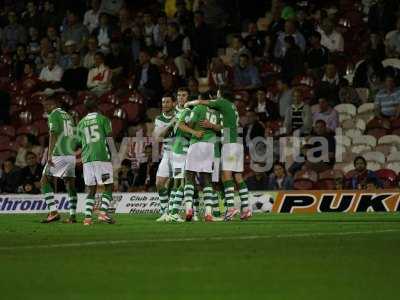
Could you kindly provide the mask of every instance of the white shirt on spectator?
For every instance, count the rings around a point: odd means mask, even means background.
[[[96,93],[101,94],[110,90],[111,88],[111,83],[112,71],[107,67],[103,64],[99,67],[96,67],[90,70],[88,74],[88,78],[87,85],[89,89]]]
[[[63,69],[58,65],[56,65],[50,70],[48,66],[44,67],[41,71],[39,78],[42,81],[49,82],[53,82],[51,81],[57,82],[61,81],[61,80],[63,73]]]
[[[99,9],[96,13],[92,8],[91,10],[89,10],[85,13],[84,18],[83,24],[87,27],[90,33],[92,33],[93,30],[99,26],[99,19],[100,11]]]
[[[330,52],[343,52],[344,50],[344,40],[342,35],[338,32],[334,30],[330,35],[327,35],[323,30],[319,29],[318,30],[321,35],[321,44],[327,48],[328,48]]]

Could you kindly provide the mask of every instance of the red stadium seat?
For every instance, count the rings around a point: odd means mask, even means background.
[[[86,99],[90,97],[95,97],[96,99],[96,96],[89,92],[80,92],[78,95],[78,99],[77,97],[78,103],[79,103],[83,104],[85,100]]]
[[[397,185],[397,180],[398,178],[396,172],[392,171],[394,170],[386,169],[381,169],[375,172],[379,179],[383,182],[384,186],[384,188],[395,188]]]
[[[331,178],[325,178],[327,179],[323,179],[319,180],[317,185],[318,187],[318,189],[325,190],[335,190],[336,188],[336,180]]]
[[[79,104],[75,106],[71,109],[74,111],[77,113],[78,113],[79,117],[82,117],[86,115],[87,113],[86,106],[85,108],[84,104]]]
[[[10,137],[6,136],[0,136],[0,151],[10,150],[9,149]]]
[[[374,118],[367,123],[366,128],[368,130],[376,128],[383,129],[390,129],[390,123],[384,121],[384,120],[376,118]]]
[[[391,128],[394,129],[400,129],[400,119],[396,119],[396,120],[391,121]]]
[[[72,107],[75,103],[75,101],[73,97],[71,95],[67,94],[63,94],[61,97],[61,101],[67,105],[68,107]]]
[[[44,113],[43,105],[38,103],[31,103],[33,104],[29,104],[28,109],[31,113],[32,115],[32,120],[35,121],[42,119],[43,119]]]
[[[11,151],[4,151],[0,152],[0,162],[4,162],[7,159],[13,156],[14,153]]]
[[[6,135],[7,136],[11,137],[11,138],[15,137],[15,128],[11,126],[7,125],[2,125],[4,126],[0,126],[0,136]]]
[[[124,127],[124,122],[120,119],[115,118],[113,119],[112,120],[112,128],[113,136],[115,137],[119,135],[122,131]]]
[[[377,139],[381,138],[381,137],[386,135],[388,134],[388,130],[383,128],[371,128],[373,129],[368,129],[367,132],[368,135],[372,135],[373,136]]]
[[[297,179],[295,180],[294,181],[294,189],[297,190],[312,190],[314,187],[314,182],[312,180],[308,179]]]
[[[25,134],[32,134],[37,136],[38,134],[38,130],[35,126],[31,125],[26,125],[19,127],[16,132],[16,134],[17,136]]]
[[[398,129],[394,129],[391,134],[400,136],[400,128],[396,128]]]
[[[103,114],[108,117],[112,117],[114,112],[114,105],[110,103],[101,103],[98,107],[99,111]]]
[[[34,126],[38,129],[38,135],[40,136],[46,134],[48,134],[48,127],[47,120],[43,119],[42,119],[34,122],[33,125]]]
[[[139,104],[135,103],[127,103],[122,105],[122,109],[124,109],[127,115],[127,120],[130,122],[135,122],[139,121],[140,118],[139,113]]]

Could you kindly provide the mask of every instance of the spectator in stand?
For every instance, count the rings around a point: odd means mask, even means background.
[[[389,74],[385,79],[385,85],[384,89],[380,90],[375,97],[375,107],[376,117],[381,118],[392,120],[400,117],[400,88],[396,87],[395,79]]]
[[[234,75],[234,89],[237,90],[248,90],[248,91],[256,89],[261,86],[261,82],[258,71],[256,67],[250,64],[249,59],[250,61],[249,55],[245,54],[240,55],[239,64],[235,66]]]
[[[398,1],[393,1],[377,0],[375,4],[370,7],[368,15],[368,26],[370,30],[375,31],[380,31],[385,33],[389,31],[394,27],[396,20],[396,14],[398,6]]]
[[[245,180],[246,182],[247,187],[249,191],[266,191],[264,190],[268,189],[268,177],[266,173],[262,171],[256,171],[253,175],[249,177]]]
[[[52,47],[47,37],[45,37],[41,39],[40,44],[40,52],[36,57],[34,61],[34,62],[36,65],[36,70],[40,70],[44,68],[46,66],[47,62],[47,57],[49,54],[51,52],[60,53],[55,50]]]
[[[22,168],[26,166],[27,164],[26,157],[27,153],[32,152],[36,155],[37,158],[40,158],[42,154],[43,150],[43,149],[39,144],[36,137],[34,135],[30,134],[25,134],[27,135],[23,135],[21,141],[20,146],[18,150],[16,158],[14,163],[17,167]]]
[[[376,91],[380,86],[384,76],[385,71],[381,61],[379,59],[372,51],[367,51],[364,61],[360,63],[355,72],[353,80],[353,86],[356,88],[367,88]]]
[[[193,77],[192,77],[188,79],[188,83],[189,97],[190,100],[194,100],[198,99],[201,94],[199,90],[199,83],[197,79]]]
[[[293,102],[287,109],[284,121],[284,127],[288,135],[298,131],[300,135],[307,135],[311,132],[312,126],[312,117],[311,110],[309,105],[303,102],[303,96],[301,90],[295,89],[292,95]]]
[[[267,101],[267,97],[265,92],[263,89],[259,89],[255,94],[255,106],[254,111],[256,112],[258,117],[261,122],[265,122],[268,120],[274,120],[279,119],[279,114],[278,103],[274,102],[269,99]]]
[[[311,35],[310,40],[310,47],[307,52],[306,59],[307,68],[310,70],[312,75],[317,78],[322,78],[323,68],[328,62],[329,56],[329,50],[325,46],[321,45],[321,35],[318,31],[314,31]]]
[[[110,52],[106,57],[106,63],[110,68],[112,70],[113,76],[114,79],[118,79],[118,81],[125,79],[120,77],[123,75],[128,75],[128,71],[130,68],[132,64],[129,60],[128,55],[122,51],[120,42],[119,41],[115,39],[111,41],[110,48]]]
[[[266,33],[258,30],[257,25],[255,22],[250,22],[248,25],[248,32],[247,32],[245,37],[244,38],[244,44],[246,47],[251,53],[252,57],[262,57],[264,48],[265,41],[265,37]]]
[[[107,92],[111,90],[112,86],[111,83],[112,73],[108,66],[104,65],[105,57],[102,52],[97,52],[95,56],[95,67],[90,70],[88,74],[87,82],[87,86],[89,90],[98,96],[100,96]]]
[[[35,64],[30,61],[26,61],[24,65],[24,73],[21,80],[24,92],[30,93],[34,93],[37,89],[40,82],[37,75],[36,76],[35,68]]]
[[[167,22],[167,18],[165,14],[160,14],[159,18],[158,16],[158,21],[154,29],[154,39],[155,47],[158,49],[163,49],[165,45],[166,36],[167,36],[168,27]]]
[[[118,173],[118,191],[123,192],[131,192],[134,185],[135,179],[136,181],[137,174],[134,173],[132,169],[132,164],[130,160],[129,159],[125,159],[121,162],[121,166]]]
[[[28,57],[25,45],[21,44],[17,46],[17,49],[15,55],[13,55],[12,62],[13,76],[16,80],[20,80],[23,75],[24,68],[24,64],[28,59]]]
[[[109,16],[105,13],[101,13],[99,17],[99,26],[95,29],[93,31],[92,35],[96,37],[98,42],[98,46],[102,52],[107,53],[110,51],[110,43],[113,36],[114,29],[110,23]]]
[[[59,26],[61,22],[61,18],[58,11],[55,10],[55,6],[53,2],[51,1],[45,1],[43,7],[44,9],[41,14],[41,23],[42,27],[41,29],[43,32],[47,30],[49,26],[53,26],[55,28],[59,28]]]
[[[83,66],[88,69],[90,69],[94,67],[95,65],[95,56],[98,50],[98,43],[96,37],[90,37],[88,40],[88,51],[84,57],[83,60]]]
[[[302,34],[298,31],[294,22],[292,21],[286,21],[285,24],[285,28],[284,32],[280,32],[278,35],[276,43],[274,52],[275,58],[278,58],[282,59],[285,55],[287,50],[287,46],[285,42],[285,37],[290,36],[294,38],[296,46],[297,45],[304,53],[304,51],[306,47],[306,42]]]
[[[68,11],[67,16],[67,27],[63,32],[61,36],[62,43],[65,43],[70,40],[76,41],[75,42],[77,46],[77,50],[79,51],[85,47],[86,47],[87,40],[89,35],[89,33],[86,27],[80,22],[79,23],[79,18],[76,12],[72,11]]]
[[[131,15],[129,10],[125,8],[122,8],[119,13],[119,18],[118,23],[119,31],[122,33],[126,32],[126,30],[131,30],[134,24],[131,18]]]
[[[354,159],[354,165],[355,169],[349,173],[352,175],[346,180],[346,187],[352,189],[363,190],[367,188],[367,183],[374,182],[376,187],[383,188],[383,184],[378,177],[373,171],[367,169],[367,163],[364,157],[359,156]]]
[[[25,28],[36,27],[41,28],[41,20],[42,22],[41,16],[37,13],[37,8],[34,1],[28,1],[26,5],[26,11],[22,13],[21,23]]]
[[[1,193],[17,193],[19,182],[20,177],[18,168],[14,164],[15,162],[13,158],[7,158],[3,163],[2,169],[2,173],[0,179],[0,189]]]
[[[99,26],[100,6],[100,0],[92,0],[90,1],[91,7],[91,9],[87,11],[86,12],[84,16],[83,23],[87,28],[90,34]]]
[[[330,63],[325,66],[325,71],[321,81],[317,87],[315,92],[317,99],[322,98],[326,98],[331,106],[335,106],[340,103],[339,99],[340,79],[339,74],[334,63]]]
[[[3,53],[10,53],[16,50],[17,44],[25,44],[27,40],[26,31],[24,27],[17,22],[17,17],[15,11],[10,11],[8,14],[8,25],[4,27],[2,35],[2,47]]]
[[[386,43],[386,52],[388,57],[391,57],[396,58],[400,57],[400,16],[397,20],[396,25],[396,29],[387,35],[385,43]]]
[[[303,35],[307,43],[311,37],[314,31],[314,26],[313,24],[308,18],[306,10],[304,8],[300,8],[297,12],[296,17],[297,24],[299,32]]]
[[[74,54],[77,49],[76,48],[76,43],[72,40],[70,40],[65,43],[64,52],[65,54],[60,57],[59,63],[60,67],[64,70],[68,69],[72,67],[72,58],[73,52]]]
[[[321,35],[321,44],[328,49],[331,53],[342,52],[344,51],[344,41],[343,37],[340,33],[335,30],[335,26],[333,21],[329,18],[325,18],[322,23],[321,27],[319,31]]]
[[[104,12],[112,16],[117,16],[119,12],[125,5],[125,1],[123,0],[102,0],[101,2],[101,6],[100,11]]]
[[[180,33],[180,29],[178,23],[170,23],[168,26],[168,33],[166,43],[163,51],[164,55],[168,57],[173,59],[176,66],[178,70],[178,75],[182,78],[186,78],[186,72],[189,66],[188,58],[190,57],[190,53],[191,47],[189,38],[181,34]]]
[[[340,103],[349,103],[358,106],[361,104],[361,100],[356,90],[353,86],[350,86],[348,81],[346,79],[342,78],[340,81],[339,97]]]
[[[154,31],[155,27],[151,13],[147,12],[146,11],[143,15],[143,29],[144,45],[149,48],[153,47],[154,45]]]
[[[212,56],[216,54],[216,47],[213,42],[213,38],[211,37],[213,33],[209,27],[205,22],[204,17],[204,13],[201,11],[196,11],[194,14],[194,27],[192,32],[190,38],[191,49],[193,53],[194,65],[196,66],[199,73],[199,77],[205,77],[207,70],[207,66]]]
[[[37,28],[35,27],[30,27],[28,31],[29,35],[28,37],[27,48],[27,52],[29,56],[29,59],[34,60],[35,60],[36,56],[40,53],[40,43],[39,32]]]
[[[319,101],[319,110],[313,114],[313,122],[315,125],[318,120],[323,120],[326,124],[327,129],[332,132],[334,133],[339,124],[339,115],[337,111],[329,105],[329,102],[324,98],[320,98]]]
[[[53,51],[47,55],[47,63],[45,67],[41,70],[39,78],[41,82],[41,85],[42,89],[49,88],[57,89],[60,85],[60,82],[63,74],[63,70],[56,62],[57,60],[56,55]]]
[[[61,39],[58,34],[56,27],[55,27],[51,25],[47,28],[47,37],[52,49],[57,52],[59,52],[61,49]]]
[[[233,69],[229,66],[224,64],[223,60],[219,57],[215,57],[212,61],[209,71],[208,80],[209,87],[211,91],[216,91],[219,87],[224,86],[231,86],[233,83],[234,78],[234,74]]]
[[[264,126],[259,120],[257,113],[253,111],[247,111],[246,113],[246,117],[247,121],[245,126],[244,127],[243,132],[244,142],[244,146],[246,151],[249,151],[251,147],[255,147],[254,140],[254,139],[259,138],[265,137],[265,130]]]
[[[335,132],[329,130],[325,121],[320,119],[315,122],[309,143],[306,145],[309,151],[307,151],[308,157],[307,155],[306,169],[314,171],[318,173],[326,171],[330,169],[334,166],[335,162],[336,144],[335,136]],[[310,154],[312,153],[312,159]]]
[[[176,12],[174,16],[174,19],[176,19],[178,23],[184,27],[186,27],[190,26],[193,19],[193,13],[188,9],[186,5],[185,0],[177,0],[176,3]]]
[[[365,51],[379,62],[383,61],[386,57],[386,51],[385,44],[384,44],[382,36],[377,32],[371,32],[369,36],[369,38],[363,48],[366,49]]]
[[[279,106],[279,114],[281,118],[285,118],[288,107],[292,104],[293,100],[293,91],[290,87],[290,82],[283,78],[281,78],[277,80],[277,90],[279,94],[279,98],[278,102]]]
[[[292,81],[296,76],[303,74],[304,70],[304,55],[300,49],[295,43],[293,36],[287,36],[284,38],[286,51],[282,62],[282,74],[288,81]]]
[[[162,91],[161,79],[160,72],[157,66],[151,63],[150,60],[151,56],[148,50],[142,49],[139,55],[139,65],[136,70],[135,75],[134,88],[138,90],[147,100],[154,101],[155,104],[158,100],[158,97],[161,95]]]
[[[86,83],[88,76],[88,69],[81,66],[81,57],[79,52],[74,52],[71,56],[71,67],[64,72],[62,79],[62,85],[65,90],[70,91],[82,91],[87,89]]]
[[[19,190],[24,193],[33,194],[40,194],[40,186],[41,186],[40,182],[42,175],[43,170],[42,166],[38,163],[38,159],[35,153],[31,152],[26,152],[26,159],[27,165],[19,171],[20,175],[21,181]]]
[[[234,66],[238,64],[239,64],[239,60],[241,55],[244,54],[248,55],[248,57],[252,57],[250,52],[245,46],[243,43],[243,39],[238,35],[237,35],[232,38],[230,46],[226,50],[226,55],[230,65]]]
[[[286,172],[285,165],[282,163],[275,163],[273,169],[273,173],[269,175],[268,186],[268,190],[292,190],[293,188],[293,178]]]

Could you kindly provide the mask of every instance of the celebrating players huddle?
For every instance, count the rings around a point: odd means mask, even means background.
[[[227,99],[233,99],[229,89],[221,89],[215,100],[202,100],[188,101],[189,91],[185,88],[180,88],[177,93],[176,106],[173,96],[167,95],[162,98],[162,114],[155,119],[154,137],[163,143],[163,154],[157,173],[156,185],[160,201],[161,215],[156,221],[163,222],[185,222],[179,214],[184,203],[186,221],[199,221],[199,190],[202,190],[205,209],[204,218],[205,222],[222,221],[231,221],[240,211],[234,205],[235,185],[238,190],[241,203],[240,219],[245,220],[252,216],[248,200],[248,190],[242,176],[244,153],[243,146],[238,135],[239,118],[235,105]],[[91,225],[97,187],[102,185],[101,206],[97,221],[110,224],[115,222],[107,213],[112,199],[113,179],[113,170],[107,138],[112,136],[111,123],[109,119],[96,111],[97,104],[93,98],[87,98],[84,103],[88,113],[79,123],[76,128],[70,115],[59,107],[57,97],[51,96],[45,99],[43,103],[45,110],[48,114],[49,140],[47,163],[44,169],[41,183],[43,195],[50,212],[43,223],[51,223],[61,219],[56,206],[52,185],[54,177],[63,179],[68,192],[70,213],[65,223],[76,223],[77,195],[75,184],[76,149],[79,144],[82,150],[83,174],[88,193],[86,200],[84,225]],[[218,191],[223,192],[226,210],[222,220],[219,205]],[[219,186],[221,175],[223,186]]]
[[[223,88],[218,92],[217,99],[213,100],[197,100],[188,102],[189,93],[186,88],[179,88],[177,95],[177,103],[175,107],[173,97],[167,94],[162,100],[162,113],[155,121],[154,137],[163,141],[163,153],[157,174],[156,182],[161,208],[161,217],[156,220],[162,222],[184,222],[179,213],[184,201],[186,221],[198,220],[199,205],[198,192],[202,188],[205,208],[204,220],[208,222],[219,221],[230,221],[240,212],[234,206],[235,185],[238,189],[241,205],[240,219],[244,220],[249,219],[252,214],[249,208],[248,195],[248,190],[242,176],[244,159],[244,150],[238,134],[239,118],[235,105],[227,99],[233,99],[230,90]],[[220,217],[218,190],[223,191],[226,209],[223,220]],[[219,187],[221,173],[223,188]]]

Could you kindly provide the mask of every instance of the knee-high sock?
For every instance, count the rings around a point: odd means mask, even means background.
[[[230,208],[234,206],[234,182],[231,180],[224,182],[224,187],[225,199],[227,207]]]
[[[198,213],[199,211],[199,207],[200,203],[199,198],[199,194],[197,189],[195,186],[194,190],[193,199],[193,206],[194,214]]]
[[[76,215],[77,203],[77,195],[76,190],[72,190],[74,191],[69,191],[69,210],[70,216],[74,216]]]
[[[182,206],[182,202],[184,197],[184,187],[182,186],[180,187],[179,187],[175,193],[175,198],[173,204],[173,214],[178,214]]]
[[[112,200],[112,192],[105,192],[102,194],[101,205],[101,211],[107,213],[111,202]]]
[[[220,215],[219,201],[218,192],[214,191],[213,194],[213,206],[212,204],[213,210],[212,208],[213,216],[216,217],[220,217],[221,213]]]
[[[92,216],[93,208],[95,201],[95,197],[93,196],[87,196],[86,200],[85,211],[85,218],[91,218]]]
[[[168,204],[167,211],[168,213],[172,213],[173,211],[173,206],[175,199],[176,193],[176,189],[174,188],[172,189],[171,189],[168,200]]]
[[[195,191],[194,190],[194,186],[192,183],[188,182],[186,182],[184,188],[184,197],[185,207],[193,206],[193,200]]]
[[[207,185],[204,189],[205,190],[203,192],[204,196],[205,214],[208,215],[212,214],[213,200],[213,190],[211,185]]]
[[[161,188],[159,191],[159,192],[160,208],[161,214],[165,213],[167,209],[168,203],[168,190],[165,188]]]
[[[41,190],[48,208],[50,212],[56,212],[58,211],[57,208],[54,198],[54,192],[50,184],[48,183],[46,183],[42,188]]]
[[[239,183],[239,195],[241,202],[241,209],[248,208],[249,204],[248,189],[246,183],[243,181]]]

